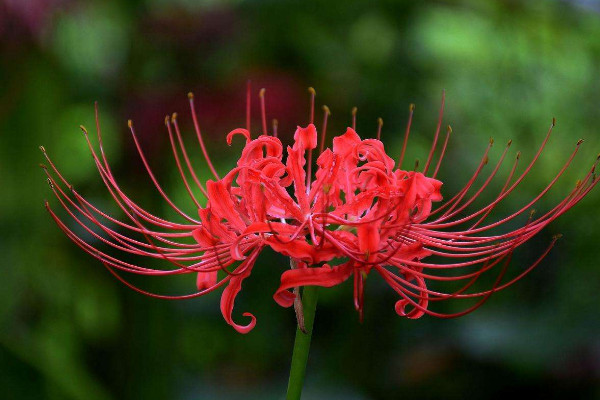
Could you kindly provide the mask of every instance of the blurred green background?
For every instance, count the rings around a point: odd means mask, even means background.
[[[281,399],[285,391],[295,325],[293,310],[279,308],[271,298],[287,260],[265,251],[238,298],[233,318],[240,321],[243,310],[255,313],[259,325],[248,335],[239,335],[221,319],[218,293],[182,303],[149,299],[122,286],[97,262],[64,237],[42,207],[45,198],[58,208],[38,163],[44,161],[37,147],[42,143],[74,186],[102,209],[115,209],[98,176],[78,126],[93,128],[93,101],[99,101],[106,148],[120,182],[143,206],[159,215],[175,218],[153,190],[134,149],[125,122],[132,118],[153,168],[170,194],[194,215],[174,164],[163,122],[164,114],[177,112],[197,161],[185,93],[195,91],[201,123],[219,170],[232,167],[241,147],[224,145],[225,132],[244,125],[245,81],[251,79],[255,90],[266,87],[269,118],[279,118],[281,136],[288,142],[297,124],[307,124],[308,86],[317,88],[317,103],[332,108],[331,132],[341,133],[350,120],[350,108],[358,106],[358,132],[365,137],[376,132],[376,117],[384,117],[383,139],[391,155],[399,154],[409,103],[417,105],[407,160],[424,159],[435,127],[442,88],[447,90],[445,122],[455,129],[441,173],[444,196],[451,197],[470,176],[491,136],[497,140],[490,157],[495,162],[509,138],[515,140],[501,174],[505,176],[517,150],[523,151],[523,165],[530,160],[554,116],[559,121],[546,153],[521,189],[498,209],[497,218],[526,203],[551,179],[580,137],[587,139],[571,171],[538,207],[547,211],[583,175],[599,151],[600,63],[600,2],[592,0],[552,1],[344,1],[136,0],[130,1],[0,0],[0,260],[0,397],[11,399]],[[394,314],[395,294],[375,276],[367,282],[364,324],[360,324],[352,306],[352,284],[321,291],[305,393],[305,399],[490,399],[524,395],[534,398],[600,398],[600,265],[598,191],[515,254],[512,267],[516,272],[530,264],[558,231],[566,235],[538,269],[511,289],[496,294],[477,312],[456,320],[405,320]],[[150,278],[135,282],[162,293],[187,293],[195,288],[191,276],[188,281]],[[504,182],[499,178],[487,201]]]

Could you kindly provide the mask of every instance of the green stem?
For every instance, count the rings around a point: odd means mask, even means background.
[[[311,341],[314,320],[318,295],[318,287],[314,286],[306,286],[303,290],[302,297],[304,320],[305,328],[307,333],[303,332],[297,327],[292,359],[286,400],[300,400],[305,376]]]

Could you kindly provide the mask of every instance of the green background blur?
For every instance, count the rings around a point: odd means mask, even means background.
[[[279,118],[281,135],[288,143],[296,124],[307,124],[308,86],[317,88],[317,103],[332,108],[331,132],[341,133],[350,120],[350,108],[358,105],[358,133],[373,136],[377,117],[384,117],[383,139],[390,154],[397,156],[410,102],[417,105],[407,162],[425,158],[436,122],[442,88],[447,90],[445,122],[455,129],[440,176],[447,199],[459,190],[476,166],[491,136],[496,140],[490,159],[495,162],[509,138],[514,140],[501,175],[506,176],[516,150],[523,151],[523,165],[530,160],[554,116],[559,122],[546,152],[524,185],[495,213],[496,219],[525,204],[550,181],[580,137],[587,139],[570,171],[538,206],[542,212],[560,199],[588,169],[600,149],[600,1],[385,1],[374,4],[358,1],[335,1],[137,0],[133,1],[1,0],[0,5],[0,362],[0,397],[10,399],[281,399],[285,390],[295,327],[294,311],[277,307],[272,297],[287,261],[265,250],[238,298],[233,319],[244,321],[241,312],[250,311],[258,317],[258,325],[249,335],[240,335],[224,322],[219,311],[220,292],[193,301],[169,302],[147,298],[123,287],[99,263],[65,238],[44,210],[44,198],[59,208],[37,163],[45,161],[37,146],[42,144],[79,191],[102,209],[116,210],[94,167],[78,125],[93,128],[93,101],[99,102],[106,147],[116,175],[134,199],[156,214],[175,218],[153,189],[134,150],[125,122],[132,117],[149,160],[169,193],[191,214],[195,212],[178,177],[162,120],[167,113],[178,112],[197,165],[202,165],[193,140],[186,92],[195,91],[202,126],[219,171],[233,166],[241,146],[225,146],[224,133],[244,124],[245,81],[252,79],[256,112],[257,89],[266,87],[269,118]],[[352,283],[321,291],[304,399],[482,399],[524,395],[534,398],[600,398],[600,232],[599,193],[595,190],[582,203],[516,252],[511,269],[517,272],[533,262],[557,232],[565,235],[541,266],[512,288],[494,295],[486,305],[474,313],[456,320],[401,319],[394,312],[395,293],[374,275],[367,283],[364,324],[360,324],[352,306]],[[138,284],[161,293],[186,293],[194,290],[194,279],[180,280],[161,278],[135,279]],[[502,177],[478,205],[486,204],[503,183]],[[447,312],[460,306],[440,305]]]

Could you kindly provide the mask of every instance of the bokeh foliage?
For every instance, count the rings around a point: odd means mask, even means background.
[[[375,133],[377,116],[385,119],[383,138],[391,154],[399,154],[409,103],[417,103],[413,135],[407,160],[425,157],[434,130],[441,89],[448,91],[445,122],[453,125],[454,135],[442,173],[445,193],[455,193],[469,176],[492,135],[497,141],[491,159],[496,160],[505,142],[513,138],[511,157],[519,149],[528,162],[554,116],[559,121],[550,146],[531,176],[497,215],[520,206],[544,187],[581,136],[587,140],[572,171],[587,169],[599,150],[598,109],[600,102],[600,6],[591,1],[383,1],[370,4],[360,1],[281,1],[191,0],[79,1],[61,0],[0,1],[0,208],[2,269],[0,307],[0,387],[7,398],[98,399],[142,398],[147,399],[278,399],[284,391],[295,325],[293,312],[279,308],[271,298],[287,260],[264,253],[237,301],[236,312],[250,310],[259,318],[257,328],[247,336],[237,334],[221,320],[218,293],[192,301],[172,303],[146,298],[121,286],[103,268],[64,237],[45,212],[42,201],[52,195],[37,164],[44,160],[36,148],[42,143],[67,177],[100,208],[116,211],[97,174],[78,126],[94,127],[93,102],[99,101],[106,148],[121,182],[141,204],[161,215],[174,217],[153,192],[128,136],[125,121],[132,117],[151,162],[174,199],[185,202],[187,196],[174,167],[163,123],[164,114],[177,111],[192,140],[185,93],[195,91],[203,127],[220,170],[233,166],[240,147],[224,145],[224,134],[244,122],[244,84],[250,78],[255,88],[266,87],[270,117],[278,117],[284,138],[307,119],[307,85],[316,86],[319,104],[327,103],[333,113],[329,132],[340,132],[348,124],[351,106],[359,106],[358,132],[366,137]],[[367,282],[365,322],[360,324],[352,308],[350,284],[321,292],[306,391],[308,399],[491,398],[528,394],[536,398],[592,398],[600,396],[600,293],[598,192],[594,194],[516,254],[513,263],[516,270],[534,260],[555,232],[566,236],[538,270],[510,290],[494,295],[489,303],[475,313],[457,320],[403,320],[393,313],[394,293],[375,277]],[[193,290],[193,281],[135,280],[155,290],[169,293]],[[541,205],[548,207],[575,184],[577,173],[569,173]]]

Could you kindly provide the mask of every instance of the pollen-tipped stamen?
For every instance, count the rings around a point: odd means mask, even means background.
[[[331,114],[330,110],[328,106],[324,105],[323,108],[324,113],[323,120],[322,130],[321,134],[319,150],[319,154],[322,154],[324,150],[326,135],[328,118]]]
[[[173,154],[177,167],[187,192],[191,199],[193,201],[197,208],[200,208],[200,204],[193,193],[190,187],[186,177],[183,171],[177,150],[177,147],[174,141],[173,135],[171,127],[171,120],[168,115],[165,118],[165,124],[167,128],[169,139],[171,146]],[[177,116],[175,112],[172,116],[175,121]]]
[[[172,122],[180,149],[189,172],[192,178],[200,190],[207,199],[208,195],[204,186],[200,181],[196,174],[194,169],[188,156],[184,142],[182,137],[177,118],[172,118],[171,122]]]
[[[193,121],[193,123],[196,134],[198,140],[204,157],[206,161],[209,168],[216,179],[221,179],[215,169],[209,156],[203,140],[195,108],[194,100],[194,96],[192,92],[189,92],[188,95],[189,103]]]
[[[310,95],[309,116],[309,124],[314,124],[314,120],[315,102],[316,90],[312,87],[308,87],[308,91]]]
[[[382,118],[378,118],[377,121],[378,126],[377,131],[376,138],[377,140],[381,140],[381,133],[383,124],[383,120]]]

